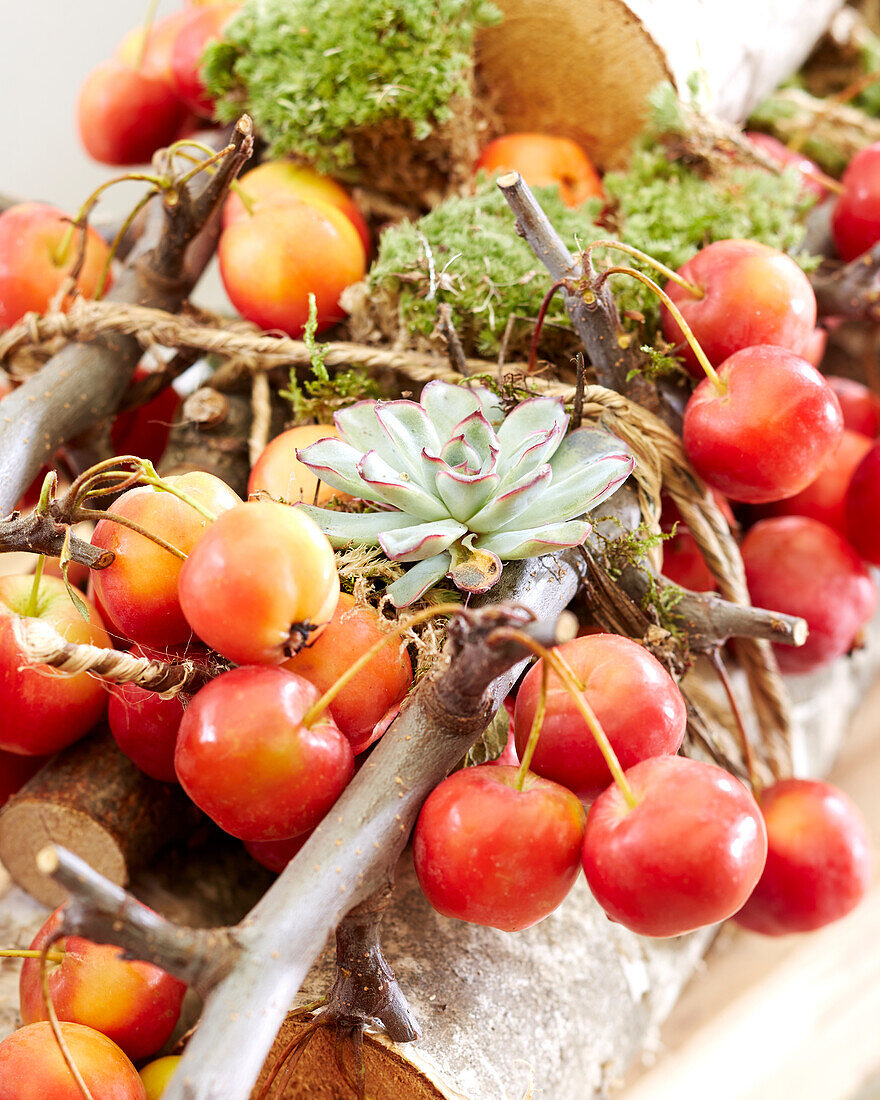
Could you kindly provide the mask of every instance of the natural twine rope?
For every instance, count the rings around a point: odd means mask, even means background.
[[[661,488],[672,497],[705,558],[724,598],[743,605],[750,604],[740,553],[726,521],[703,482],[692,472],[679,437],[654,414],[618,393],[599,386],[586,386],[583,417],[626,441],[636,458],[636,474],[643,517],[652,529],[659,530]],[[67,313],[28,314],[0,336],[0,364],[17,349],[59,338],[88,341],[102,334],[122,333],[136,337],[145,348],[158,344],[179,349],[186,348],[235,359],[254,374],[281,366],[308,365],[311,355],[304,342],[265,333],[246,323],[209,317],[211,323],[140,306],[76,299]],[[743,638],[737,640],[737,655],[746,675],[768,762],[775,774],[789,774],[791,758],[789,700],[769,642]],[[464,377],[439,355],[343,342],[324,343],[327,366],[359,366],[369,370],[392,370],[420,384],[437,379],[458,383]],[[575,393],[571,387],[533,375],[527,381],[535,391],[571,400]],[[483,360],[468,359],[468,375],[497,372],[496,364]],[[522,369],[521,365],[511,364],[506,370]]]
[[[30,618],[16,618],[13,622],[13,631],[16,642],[24,658],[31,664],[48,666],[67,675],[89,672],[113,683],[132,683],[154,692],[164,699],[174,698],[185,691],[194,692],[206,682],[210,674],[205,668],[188,661],[168,663],[134,656],[129,653],[82,643],[70,643],[46,621]]]

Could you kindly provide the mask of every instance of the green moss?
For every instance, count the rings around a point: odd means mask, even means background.
[[[405,221],[386,230],[380,241],[378,256],[369,274],[370,290],[395,299],[402,328],[428,338],[436,326],[437,303],[444,300],[451,305],[457,331],[467,352],[488,356],[496,356],[510,315],[534,318],[550,283],[547,272],[526,243],[516,233],[509,205],[493,183],[483,182],[474,196],[449,198],[417,222]],[[564,207],[555,188],[536,190],[543,207],[565,242],[573,252],[599,234],[594,222],[599,206],[595,201],[576,211]],[[568,325],[560,295],[551,304],[546,321]]]
[[[490,0],[275,0],[249,0],[225,33],[225,41],[209,48],[203,65],[209,88],[220,99],[219,114],[228,121],[245,107],[252,115],[262,137],[269,143],[271,155],[298,154],[324,170],[337,171],[352,164],[351,131],[395,119],[409,120],[419,140],[450,115],[449,100],[467,93],[475,31],[501,18]]]

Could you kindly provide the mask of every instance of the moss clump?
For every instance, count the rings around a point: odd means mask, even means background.
[[[475,30],[497,21],[501,15],[488,0],[277,0],[249,0],[225,33],[225,40],[212,46],[205,55],[204,70],[210,92],[219,98],[218,114],[227,121],[246,108],[273,155],[296,154],[326,171],[337,172],[354,164],[352,131],[373,127],[391,120],[407,120],[416,139],[425,139],[435,126],[451,117],[450,101],[468,94]]]
[[[497,354],[510,315],[533,319],[549,286],[547,271],[516,232],[508,203],[492,182],[483,182],[473,196],[449,198],[416,222],[406,221],[385,230],[380,241],[378,256],[368,275],[369,303],[377,315],[372,318],[386,336],[394,337],[393,328],[416,337],[416,343],[430,339],[436,327],[438,302],[450,303],[456,329],[467,353],[490,357]],[[545,211],[572,252],[597,236],[598,201],[574,211],[565,207],[554,187],[536,190]],[[551,304],[546,322],[568,325],[560,295]],[[509,349],[522,348],[522,339],[511,344]],[[525,324],[526,341],[532,327]]]

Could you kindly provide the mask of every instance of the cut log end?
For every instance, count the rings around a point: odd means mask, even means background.
[[[50,805],[43,801],[24,798],[5,810],[0,838],[0,859],[13,879],[32,896],[46,906],[54,908],[66,901],[67,893],[49,877],[55,857],[54,845],[61,845],[75,852],[114,883],[125,885],[129,879],[125,853],[109,832],[85,813],[69,807]]]

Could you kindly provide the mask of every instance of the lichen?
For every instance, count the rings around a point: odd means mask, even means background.
[[[352,131],[372,127],[389,120],[408,120],[417,141],[426,137],[436,125],[449,118],[453,98],[468,95],[474,36],[478,28],[496,22],[501,15],[489,0],[273,0],[249,0],[225,32],[224,40],[210,47],[202,64],[208,87],[218,100],[218,116],[229,121],[245,107],[274,155],[297,154],[325,171],[338,172],[353,163]]]

